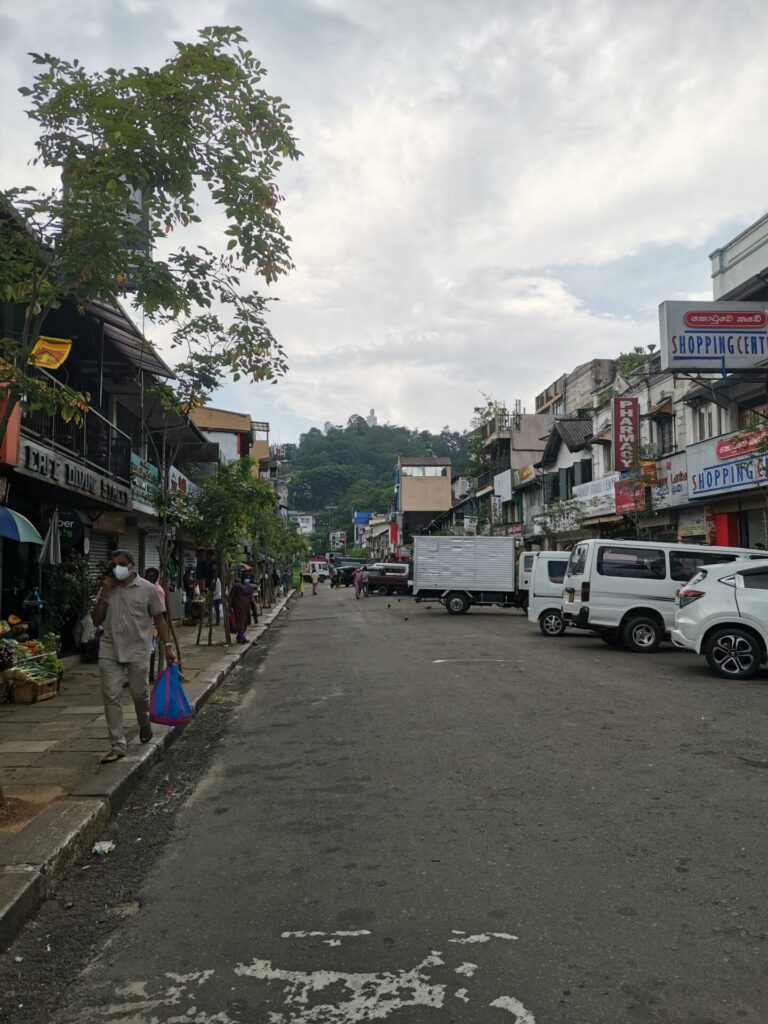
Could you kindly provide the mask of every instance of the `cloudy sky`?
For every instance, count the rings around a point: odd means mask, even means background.
[[[768,139],[761,102],[768,93],[768,4],[760,0],[469,0],[76,0],[0,0],[0,187],[27,181],[34,132],[15,89],[32,78],[27,50],[45,50],[93,67],[157,64],[172,53],[172,39],[188,39],[205,24],[239,24],[270,73],[266,86],[289,102],[304,158],[280,179],[296,272],[279,286],[270,324],[287,349],[291,371],[278,385],[226,385],[213,402],[272,421],[272,437],[291,441],[303,430],[375,408],[380,420],[428,429],[465,429],[483,392],[533,409],[533,395],[580,362],[658,341],[657,306],[662,299],[711,296],[708,254],[766,211]]]

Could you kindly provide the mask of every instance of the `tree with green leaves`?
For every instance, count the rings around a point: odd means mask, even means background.
[[[176,396],[183,407],[206,399],[226,375],[255,380],[273,379],[286,371],[285,354],[266,323],[267,298],[251,288],[247,278],[256,273],[269,284],[291,269],[287,235],[279,215],[276,177],[285,161],[299,158],[286,102],[263,88],[266,71],[248,47],[239,27],[207,27],[193,43],[176,42],[176,52],[161,67],[89,72],[76,60],[68,61],[49,54],[31,54],[38,71],[31,86],[20,90],[29,103],[28,115],[40,126],[35,163],[60,173],[60,185],[44,190],[22,185],[0,193],[0,300],[17,309],[17,328],[1,340],[0,387],[9,397],[0,416],[0,439],[16,403],[71,418],[81,416],[88,399],[36,372],[34,350],[47,315],[67,300],[82,310],[93,299],[116,303],[128,293],[153,324],[168,327],[178,356]],[[207,216],[221,218],[226,247],[219,250],[184,244],[184,230],[201,221],[201,203],[205,196],[214,209]]]

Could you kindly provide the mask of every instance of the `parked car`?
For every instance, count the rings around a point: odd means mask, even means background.
[[[571,553],[564,583],[562,599],[563,617],[566,624],[594,631],[607,643],[625,646],[634,652],[652,652],[667,637],[674,623],[674,601],[677,590],[704,566],[745,558],[766,559],[768,552],[756,549],[730,548],[673,543],[590,539],[578,543]]]
[[[532,564],[529,571],[528,582],[528,604],[527,613],[530,622],[537,623],[542,633],[549,637],[559,637],[565,632],[566,626],[562,614],[562,597],[563,583],[569,560],[569,553],[542,551],[532,555]]]
[[[407,563],[377,563],[367,567],[369,582],[369,593],[388,594],[409,594],[413,582],[409,577],[409,567]]]
[[[331,585],[337,587],[343,586],[348,587],[352,585],[354,572],[358,567],[362,567],[365,563],[363,559],[351,559],[347,560],[341,559],[331,564],[330,569],[330,577]]]
[[[753,560],[740,560],[703,569],[680,590],[675,601],[674,625],[671,631],[673,644],[703,654],[711,670],[722,678],[747,679],[754,675],[766,660],[768,649],[768,563],[757,563]]]

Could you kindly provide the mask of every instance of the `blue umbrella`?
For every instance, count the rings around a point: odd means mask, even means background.
[[[32,523],[24,516],[2,505],[0,509],[0,536],[9,539],[22,543],[43,544],[43,539]]]

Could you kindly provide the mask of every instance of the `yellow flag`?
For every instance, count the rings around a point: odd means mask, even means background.
[[[72,345],[71,339],[65,339],[40,336],[31,351],[29,363],[47,370],[57,370],[66,360],[70,352]]]

